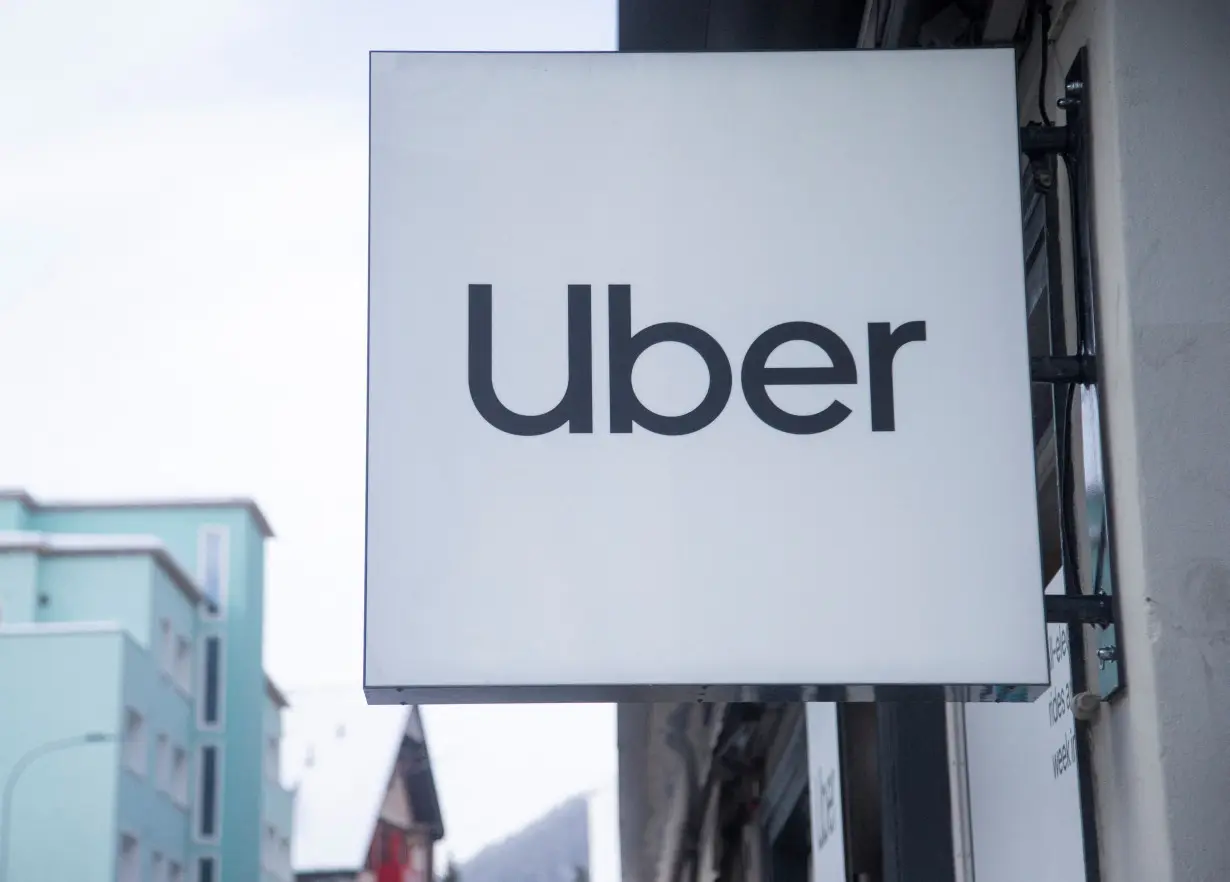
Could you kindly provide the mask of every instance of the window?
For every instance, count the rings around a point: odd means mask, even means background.
[[[129,834],[123,834],[120,839],[116,878],[118,882],[140,882],[141,876],[140,860],[138,843],[135,837]]]
[[[186,750],[181,747],[176,747],[173,752],[171,768],[171,794],[175,803],[181,807],[186,807],[188,803],[188,759]]]
[[[162,671],[167,674],[172,674],[173,658],[173,635],[171,621],[164,617],[160,622],[159,662]]]
[[[210,857],[203,857],[198,860],[197,878],[196,882],[218,882],[216,875],[216,862],[214,858]]]
[[[176,638],[173,671],[173,678],[177,686],[186,693],[191,693],[192,667],[192,657],[193,649],[191,641],[185,637],[181,636]]]
[[[147,750],[144,719],[140,713],[129,707],[125,712],[124,738],[123,753],[125,767],[136,774],[144,775],[147,768]]]
[[[166,876],[168,882],[184,882],[183,877],[183,867],[178,863],[173,861],[168,864],[168,868]]]
[[[151,857],[151,878],[152,882],[165,882],[164,873],[165,875],[165,862],[162,854],[158,852],[154,852]]]
[[[156,738],[155,755],[155,777],[156,787],[163,792],[170,792],[171,762],[168,736],[163,733],[159,733]]]
[[[218,836],[218,817],[220,770],[219,748],[215,746],[203,746],[200,752],[200,781],[198,807],[198,834],[200,839],[206,841],[215,840]]]
[[[199,705],[199,727],[206,729],[217,729],[222,727],[223,702],[222,641],[220,636],[210,636],[205,639],[203,646],[202,687]]]
[[[204,593],[217,607],[216,616],[221,617],[225,615],[228,581],[228,529],[220,526],[208,526],[202,528],[199,535],[198,550],[198,579]]]

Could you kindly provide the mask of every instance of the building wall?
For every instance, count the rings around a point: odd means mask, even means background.
[[[0,555],[0,626],[9,623],[34,621],[37,615],[38,575],[38,559],[34,551],[13,551]]]
[[[263,726],[265,691],[262,662],[264,591],[264,535],[246,507],[240,505],[215,507],[191,505],[159,507],[48,507],[31,512],[29,528],[54,532],[152,535],[158,537],[188,572],[197,574],[203,528],[224,528],[227,534],[224,611],[218,619],[202,616],[197,629],[198,641],[215,634],[223,638],[224,717],[220,731],[198,731],[194,743],[194,763],[199,759],[201,746],[212,745],[221,749],[220,845],[200,842],[194,826],[191,849],[192,864],[202,857],[213,857],[219,861],[216,878],[259,879],[261,873]]]
[[[56,740],[77,738],[87,733],[118,734],[125,655],[135,650],[131,640],[116,626],[74,626],[20,632],[20,626],[0,628],[0,772],[0,781],[7,781],[17,760],[32,749]],[[113,882],[115,875],[118,789],[120,785],[120,748],[114,743],[77,745],[42,756],[30,763],[13,790],[8,859],[8,882],[42,882],[49,879],[77,882]]]
[[[199,653],[197,649],[200,626],[197,604],[186,595],[162,567],[154,566],[152,604],[147,613],[151,638],[150,645],[146,647],[158,661],[162,677],[172,683],[191,703],[199,692]],[[177,668],[176,654],[180,640],[187,640],[191,646],[186,668],[181,673]]]
[[[1056,41],[1053,69],[1063,73],[1078,47],[1088,44],[1091,69],[1089,92],[1093,117],[1097,287],[1119,618],[1126,690],[1102,710],[1091,731],[1103,879],[1184,882],[1224,880],[1230,872],[1230,838],[1225,835],[1226,800],[1230,792],[1230,639],[1230,455],[1230,402],[1225,379],[1230,373],[1230,265],[1225,256],[1230,222],[1230,110],[1224,98],[1230,91],[1230,7],[1219,0],[1082,0]]]
[[[265,680],[263,669],[264,569],[263,538],[245,512],[235,510],[225,522],[230,532],[230,585],[225,620],[218,625],[227,640],[226,706],[227,720],[224,746],[227,765],[223,798],[225,833],[223,867],[228,880],[233,873],[243,874],[237,878],[259,878],[261,864],[262,802],[260,791],[263,774]]]
[[[188,696],[164,673],[157,657],[134,643],[125,644],[121,711],[134,710],[142,715],[144,722],[143,752],[145,759],[143,771],[137,771],[122,762],[119,781],[117,824],[120,832],[134,835],[140,844],[143,862],[148,867],[154,854],[159,854],[168,868],[172,862],[187,868],[191,801],[194,795],[193,774],[187,773],[188,790],[185,799],[178,801],[174,798],[169,765],[160,770],[159,736],[166,736],[169,758],[176,747],[191,751],[193,731],[193,706]],[[167,589],[179,592],[168,584]]]
[[[711,742],[724,709],[719,704],[708,711],[694,703],[660,703],[625,703],[617,706],[618,773],[620,796],[619,816],[623,877],[631,882],[673,882],[677,877],[679,862],[684,860],[682,839],[690,815],[702,811],[693,798],[712,759]],[[701,822],[707,835],[717,821],[715,812],[705,812]]]
[[[27,513],[24,501],[20,497],[9,495],[0,498],[0,531],[23,531],[27,529]]]
[[[262,869],[264,882],[289,882],[293,877],[290,846],[293,830],[293,793],[281,785],[281,768],[280,755],[282,728],[281,706],[267,693],[264,714],[264,762],[262,788],[262,834],[263,838]]]
[[[37,609],[36,620],[44,622],[83,622],[114,621],[120,623],[137,643],[147,650],[151,647],[151,611],[155,565],[148,554],[82,555],[43,557],[39,567],[38,589],[47,601]]]
[[[219,619],[201,618],[198,627],[198,641],[213,634],[223,637],[225,709],[220,731],[197,732],[193,757],[196,764],[200,749],[208,744],[220,748],[220,846],[201,843],[193,827],[192,846],[193,865],[200,856],[212,856],[219,861],[218,872],[227,879],[261,878],[261,801],[264,685],[262,654],[264,591],[264,537],[245,507],[186,506],[138,508],[46,508],[31,514],[32,529],[63,532],[156,535],[189,573],[197,573],[202,528],[226,529],[225,608]]]
[[[0,553],[0,582],[12,596],[15,586],[46,601],[27,605],[23,623],[9,617],[7,641],[9,681],[0,680],[4,726],[0,731],[0,746],[19,751],[24,740],[40,746],[61,737],[60,705],[74,706],[87,693],[91,701],[107,701],[106,721],[79,721],[76,733],[97,732],[116,735],[126,741],[113,772],[107,811],[100,811],[92,823],[108,829],[108,843],[127,833],[137,840],[141,863],[149,868],[155,853],[168,870],[174,863],[187,872],[186,850],[192,794],[190,768],[178,777],[188,785],[187,792],[175,791],[175,749],[190,759],[193,740],[192,669],[177,666],[177,648],[182,640],[190,648],[196,636],[196,605],[150,554],[106,554],[38,555],[28,552]],[[77,667],[86,682],[47,684],[41,679],[48,653],[55,653],[58,662]],[[109,638],[108,651],[118,646],[118,667],[80,656],[75,648],[97,652],[99,634]],[[43,795],[48,806],[76,799],[75,786],[50,787]],[[139,735],[127,728],[129,710],[141,719]],[[8,725],[19,718],[28,738]],[[107,678],[105,688],[87,682],[98,676]],[[94,857],[114,870],[115,854],[104,860]],[[53,821],[42,838],[59,829]],[[18,675],[25,693],[16,694]],[[165,750],[160,749],[160,736],[165,737]]]

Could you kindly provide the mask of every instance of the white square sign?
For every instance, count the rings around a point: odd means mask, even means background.
[[[847,685],[930,688],[1046,683],[1047,667],[1034,493],[1013,53],[1011,49],[919,53],[475,54],[374,53],[371,62],[366,690],[370,701],[591,700],[765,695],[809,684],[838,699]]]

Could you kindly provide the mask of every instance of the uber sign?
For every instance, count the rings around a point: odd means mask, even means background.
[[[1047,665],[1038,553],[1021,245],[1014,59],[1011,49],[916,53],[498,54],[373,53],[371,68],[367,518],[365,686],[370,701],[753,699],[770,688],[824,701],[876,695],[874,686],[920,687],[919,694],[977,695],[979,685],[1043,686]]]
[[[727,404],[732,388],[731,365],[719,342],[698,327],[680,322],[659,323],[631,333],[630,285],[610,285],[610,431],[629,434],[634,424],[661,435],[685,435],[701,430],[716,419]],[[842,338],[827,327],[807,322],[789,322],[774,326],[755,338],[743,362],[740,381],[750,409],[767,425],[790,434],[816,434],[834,428],[851,414],[850,408],[838,401],[811,415],[796,415],[779,408],[766,393],[769,385],[832,385],[857,383],[857,370],[852,354]],[[492,294],[490,285],[469,286],[469,380],[471,397],[478,412],[494,427],[515,435],[539,435],[567,425],[572,433],[593,432],[591,324],[590,286],[570,285],[568,291],[568,381],[562,400],[549,411],[536,415],[519,414],[504,406],[494,390],[492,355]],[[687,413],[671,417],[653,412],[638,399],[631,378],[636,359],[652,345],[668,342],[685,345],[702,358],[708,371],[708,384],[702,400]],[[904,343],[926,340],[926,322],[914,321],[895,330],[887,323],[868,324],[872,431],[892,431],[895,426],[891,361]],[[792,341],[812,343],[831,359],[831,367],[767,367],[768,358],[781,346]]]

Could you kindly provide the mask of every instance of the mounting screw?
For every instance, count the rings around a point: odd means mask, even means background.
[[[1117,646],[1112,645],[1108,646],[1097,648],[1096,655],[1099,660],[1099,669],[1103,669],[1108,662],[1118,661]]]
[[[1065,89],[1066,93],[1066,97],[1058,99],[1056,103],[1059,108],[1067,110],[1080,105],[1080,96],[1083,91],[1084,85],[1082,81],[1076,80],[1067,83]]]
[[[1066,93],[1065,97],[1059,99],[1055,104],[1062,111],[1070,111],[1071,108],[1080,106],[1080,93],[1085,91],[1085,84],[1079,80],[1073,80],[1063,88]]]
[[[1071,708],[1074,718],[1083,722],[1093,721],[1100,709],[1102,701],[1099,695],[1089,692],[1082,692],[1073,697]]]

